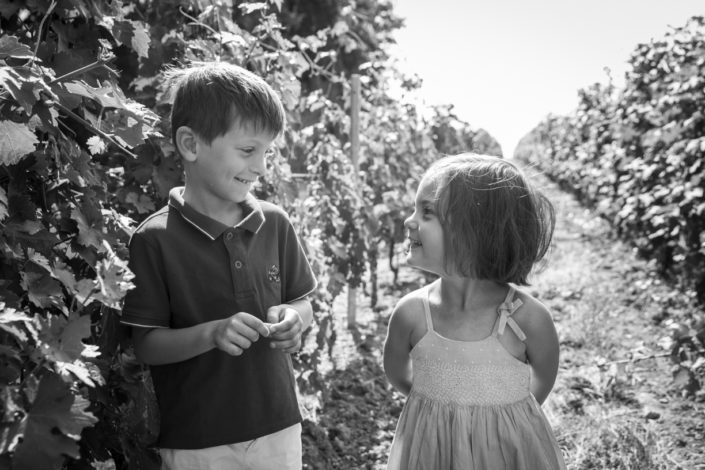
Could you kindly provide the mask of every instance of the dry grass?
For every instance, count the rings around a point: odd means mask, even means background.
[[[593,469],[638,470],[656,470],[662,468],[654,462],[653,453],[657,450],[653,433],[640,421],[632,419],[624,420],[606,416],[593,421],[590,425],[591,433],[581,433],[571,442],[575,447],[567,452],[572,456],[568,469]]]

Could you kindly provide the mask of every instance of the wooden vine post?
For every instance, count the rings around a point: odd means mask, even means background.
[[[357,187],[357,183],[359,167],[358,159],[359,155],[359,122],[361,93],[360,90],[360,77],[358,73],[351,76],[351,107],[350,122],[351,158],[354,171],[355,187]],[[348,328],[356,328],[357,295],[357,288],[351,284],[348,284],[348,295],[347,324]]]

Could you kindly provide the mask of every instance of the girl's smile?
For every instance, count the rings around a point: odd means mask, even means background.
[[[407,252],[415,248],[417,248],[422,246],[422,243],[414,238],[408,237],[409,245]]]
[[[405,220],[404,225],[408,233],[407,238],[409,242],[407,253],[407,264],[430,272],[439,273],[444,272],[444,250],[443,229],[436,213],[434,199],[435,185],[432,181],[422,180],[417,191],[414,211],[410,217]]]

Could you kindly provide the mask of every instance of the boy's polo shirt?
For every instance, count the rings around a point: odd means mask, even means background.
[[[135,273],[134,288],[127,293],[121,322],[140,327],[185,328],[209,321],[228,318],[238,312],[247,312],[265,321],[268,307],[303,298],[315,288],[316,282],[297,236],[286,214],[278,206],[255,199],[251,194],[243,204],[243,220],[234,227],[229,227],[198,212],[183,202],[183,188],[175,188],[170,193],[168,206],[153,214],[137,228],[130,242],[130,268]],[[165,448],[202,448],[247,441],[281,430],[301,420],[296,397],[293,370],[289,354],[271,348],[268,339],[261,338],[238,357],[216,349],[182,362],[151,367],[152,378],[160,408],[161,428],[158,446]]]

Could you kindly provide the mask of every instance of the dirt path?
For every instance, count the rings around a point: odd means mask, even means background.
[[[546,181],[541,184],[556,206],[558,217],[554,248],[547,268],[535,278],[530,290],[552,310],[561,342],[561,364],[556,385],[544,408],[564,452],[569,469],[705,470],[705,402],[683,397],[671,382],[670,363],[660,342],[667,334],[666,319],[682,315],[693,306],[687,298],[658,279],[644,260],[637,259],[629,246],[614,239],[606,223],[581,207],[573,198]],[[359,329],[352,333],[345,328],[345,295],[336,301],[338,339],[333,352],[333,368],[327,378],[332,390],[314,422],[305,423],[305,469],[383,469],[396,422],[404,399],[387,385],[381,366],[381,351],[391,308],[401,292],[407,292],[418,285],[421,276],[414,269],[402,268],[400,272],[401,285],[393,289],[389,272],[380,273],[380,301],[374,311],[362,292],[358,302]]]

